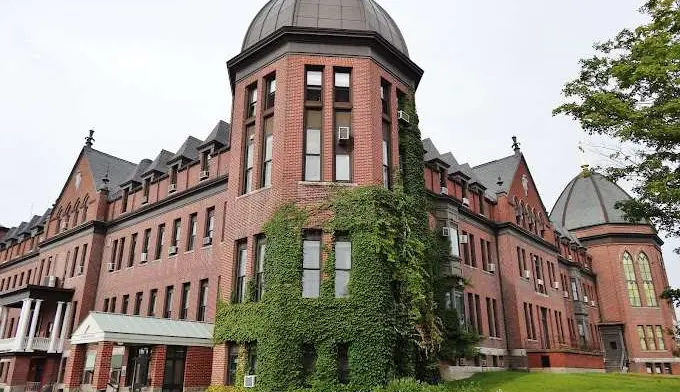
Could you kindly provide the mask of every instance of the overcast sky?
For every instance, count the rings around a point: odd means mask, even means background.
[[[0,2],[0,161],[0,223],[10,227],[49,207],[58,195],[90,128],[95,128],[96,148],[136,163],[143,158],[153,158],[162,147],[174,152],[189,134],[204,139],[219,119],[229,120],[231,103],[226,61],[239,53],[244,32],[265,0],[120,1],[68,0],[56,1],[4,0]],[[511,135],[517,135],[549,213],[562,188],[579,172],[578,140],[584,140],[591,165],[603,162],[592,142],[569,118],[551,116],[551,110],[562,102],[561,87],[578,74],[578,59],[591,54],[593,42],[611,37],[621,29],[637,25],[645,19],[637,11],[643,0],[515,0],[464,1],[460,0],[379,0],[403,31],[412,59],[426,71],[416,97],[424,137],[432,138],[441,152],[452,151],[459,161],[475,165],[511,154]],[[678,239],[666,239],[664,252],[672,285],[680,286],[680,267],[672,249],[680,246]]]

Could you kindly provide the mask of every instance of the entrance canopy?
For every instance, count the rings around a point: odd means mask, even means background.
[[[109,341],[124,344],[154,344],[213,347],[213,324],[198,322],[173,320],[120,314],[96,312],[92,311],[83,321],[74,332],[70,340],[70,344],[83,344]]]

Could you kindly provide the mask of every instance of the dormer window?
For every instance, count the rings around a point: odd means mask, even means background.
[[[462,197],[463,198],[467,198],[467,191],[468,185],[466,181],[461,181]]]
[[[201,161],[201,170],[204,171],[208,171],[209,169],[209,167],[210,151],[208,150],[202,152]]]
[[[480,189],[479,194],[479,213],[483,215],[485,214],[484,192],[485,191],[481,190]]]
[[[147,203],[148,201],[150,190],[150,184],[151,180],[150,178],[146,178],[145,180],[144,178],[143,189],[143,203]]]
[[[173,165],[170,170],[170,178],[169,193],[173,192],[176,190],[177,182],[177,177],[178,169],[179,165]]]
[[[247,87],[247,105],[246,118],[254,118],[257,113],[257,98],[258,100],[257,91],[257,85],[256,83]]]
[[[265,109],[270,109],[274,107],[275,104],[276,86],[277,88],[275,75],[270,75],[266,80],[266,90]]]
[[[122,205],[121,210],[123,213],[127,211],[129,195],[129,188],[124,188],[126,189],[123,189],[122,201]]]

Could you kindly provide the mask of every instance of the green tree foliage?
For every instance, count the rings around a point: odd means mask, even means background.
[[[618,202],[617,207],[624,211],[627,218],[633,222],[646,219],[672,234],[680,236],[680,3],[676,0],[648,0],[640,10],[651,18],[650,22],[634,29],[624,29],[614,38],[594,46],[597,52],[593,57],[581,60],[582,69],[579,78],[566,84],[563,92],[570,101],[555,109],[553,114],[567,114],[579,121],[583,129],[588,133],[606,135],[625,143],[634,144],[637,148],[634,154],[617,153],[611,156],[622,164],[605,169],[608,176],[614,180],[625,178],[635,180],[634,192],[639,196],[636,200]]]

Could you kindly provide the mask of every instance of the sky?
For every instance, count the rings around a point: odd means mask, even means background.
[[[265,0],[123,0],[111,1],[89,0],[1,0],[0,5],[0,156],[4,169],[0,173],[0,224],[12,227],[51,206],[65,182],[89,129],[95,128],[95,148],[136,163],[143,158],[152,158],[163,148],[174,152],[189,134],[204,140],[219,119],[230,120],[231,98],[226,61],[239,53],[245,31]],[[423,137],[431,137],[441,152],[451,151],[459,161],[476,165],[511,154],[511,136],[517,135],[548,213],[564,186],[580,171],[581,158],[577,142],[584,141],[587,162],[594,166],[603,163],[601,141],[589,137],[569,118],[551,116],[552,109],[565,101],[560,89],[579,74],[578,59],[592,55],[592,44],[614,36],[621,28],[638,26],[646,18],[637,11],[643,0],[572,0],[566,1],[506,0],[378,0],[400,27],[409,47],[411,59],[426,71],[416,95]],[[665,239],[664,254],[671,284],[680,288],[680,260],[671,250],[680,246],[680,239]]]

